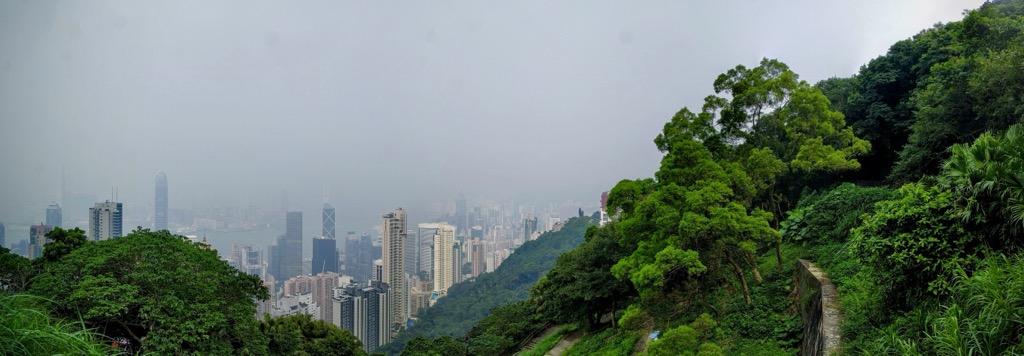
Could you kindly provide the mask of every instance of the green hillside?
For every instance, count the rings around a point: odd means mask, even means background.
[[[493,308],[528,298],[528,288],[553,267],[557,257],[582,243],[585,230],[593,224],[590,216],[569,219],[561,230],[543,234],[535,240],[527,242],[515,250],[494,272],[482,274],[472,281],[460,283],[449,289],[448,296],[439,300],[435,306],[426,310],[415,325],[399,334],[393,342],[381,351],[395,353],[401,350],[405,342],[416,336],[437,337],[446,335],[455,337],[465,334],[477,322],[489,314]]]

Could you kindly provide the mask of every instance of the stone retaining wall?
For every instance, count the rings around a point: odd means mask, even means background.
[[[801,355],[836,355],[840,349],[840,326],[842,317],[838,307],[838,294],[835,287],[824,272],[811,262],[803,259],[798,260],[796,275],[796,296],[804,326],[803,331],[804,338],[801,347]]]

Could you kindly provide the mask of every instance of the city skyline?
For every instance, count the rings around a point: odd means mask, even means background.
[[[428,4],[347,4],[324,2],[298,7],[281,4],[220,4],[96,2],[92,3],[0,2],[0,49],[0,166],[0,222],[25,225],[38,222],[38,212],[22,209],[60,200],[66,219],[83,217],[91,204],[105,199],[114,186],[129,215],[153,212],[153,175],[163,170],[173,179],[170,208],[273,206],[285,190],[295,209],[315,213],[325,184],[331,187],[341,227],[361,226],[396,205],[418,216],[432,202],[461,193],[504,201],[552,202],[589,199],[593,193],[608,190],[620,179],[646,176],[657,168],[661,156],[650,141],[680,107],[697,107],[716,75],[738,64],[754,65],[763,57],[780,58],[809,82],[850,74],[894,43],[938,22],[960,19],[962,10],[982,1],[879,1],[862,6],[873,11],[853,11],[847,4],[797,1],[782,4],[723,2],[709,3],[607,4],[580,9],[567,5],[544,7],[528,3],[453,6],[443,11]],[[90,137],[104,137],[120,154],[99,155],[74,146]],[[709,21],[692,14],[731,13],[731,21]],[[71,204],[75,194],[95,197],[87,205]],[[66,181],[61,189],[62,166]]]

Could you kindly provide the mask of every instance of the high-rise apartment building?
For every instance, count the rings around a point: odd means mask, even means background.
[[[383,262],[380,258],[373,261],[371,277],[371,281],[383,281],[383,277],[384,271],[383,266]]]
[[[316,319],[322,320],[328,323],[334,324],[333,315],[333,309],[334,305],[332,300],[334,288],[338,287],[340,279],[338,274],[331,272],[324,272],[316,275],[312,277],[312,284],[311,292],[313,296],[313,302],[318,303],[320,314],[313,317]]]
[[[235,266],[240,271],[260,277],[261,279],[265,277],[265,266],[263,262],[263,251],[261,246],[253,245],[244,245],[240,246],[234,245],[232,253],[229,262]]]
[[[383,216],[382,229],[382,266],[383,282],[390,286],[390,322],[392,332],[396,333],[404,324],[409,314],[407,308],[407,286],[405,270],[405,245],[407,233],[407,216],[405,211],[400,208]]]
[[[26,258],[34,259],[42,256],[44,245],[50,241],[45,236],[53,227],[43,224],[39,224],[30,226],[30,232],[28,249]]]
[[[453,268],[454,278],[453,283],[459,283],[463,282],[464,278],[463,267],[465,259],[464,257],[463,248],[464,244],[462,244],[457,241],[452,245],[453,257]]]
[[[154,230],[159,231],[168,229],[168,189],[167,178],[164,172],[159,172],[156,177],[155,186],[154,222]]]
[[[95,206],[89,209],[89,238],[95,241],[105,240],[122,236],[122,225],[123,207],[121,203],[107,201],[103,203],[96,203]]]
[[[474,278],[485,272],[485,245],[478,239],[473,239],[471,246],[471,257],[472,277]]]
[[[46,222],[45,224],[51,228],[58,227],[62,226],[62,210],[60,206],[57,202],[52,202],[46,210]]]
[[[455,246],[455,227],[447,224],[441,224],[437,229],[433,237],[434,254],[433,263],[434,268],[433,279],[433,292],[446,293],[448,289],[453,285],[456,275],[453,246]]]
[[[390,289],[387,284],[379,281],[373,281],[367,286],[361,288],[354,284],[344,288],[340,296],[333,298],[333,307],[335,324],[344,329],[351,331],[354,336],[362,342],[365,352],[373,353],[381,346],[391,342],[390,322],[389,324],[390,306],[389,299]]]

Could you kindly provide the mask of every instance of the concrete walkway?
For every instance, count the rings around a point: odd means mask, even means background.
[[[565,336],[550,350],[544,356],[560,356],[571,347],[580,340],[580,333],[577,331]]]

